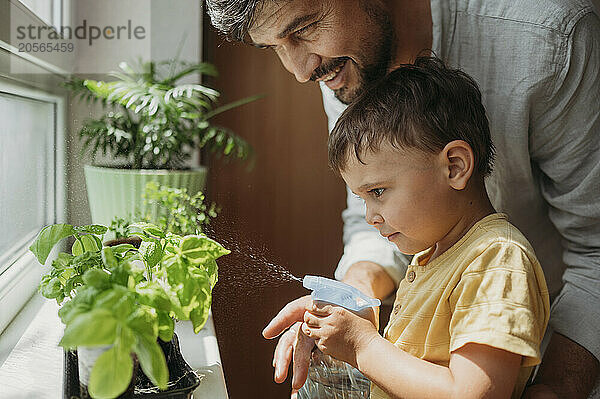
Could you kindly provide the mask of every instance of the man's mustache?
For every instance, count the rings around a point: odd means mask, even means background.
[[[334,59],[327,64],[321,65],[315,70],[311,76],[310,81],[316,81],[322,77],[327,75],[346,62],[350,57],[340,57]]]

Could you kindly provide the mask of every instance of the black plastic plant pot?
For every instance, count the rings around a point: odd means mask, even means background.
[[[165,355],[169,372],[169,381],[167,390],[161,391],[151,383],[149,379],[143,372],[141,368],[137,367],[137,375],[135,372],[136,367],[134,367],[134,377],[130,389],[117,398],[121,399],[130,398],[136,399],[140,398],[149,399],[190,399],[195,389],[199,386],[201,379],[191,368],[181,355],[178,338],[175,334],[172,340],[165,343],[159,339],[158,341]],[[80,389],[78,366],[77,351],[65,351],[64,366],[63,399],[88,399],[87,391],[83,385]]]

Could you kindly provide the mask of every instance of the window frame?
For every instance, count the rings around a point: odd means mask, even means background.
[[[6,78],[0,78],[0,93],[5,95],[45,102],[53,105],[54,113],[54,128],[48,130],[49,138],[53,145],[49,145],[46,150],[50,160],[49,164],[55,172],[49,174],[45,201],[46,207],[44,225],[64,222],[66,218],[66,150],[65,146],[66,130],[66,103],[65,98],[59,95],[47,93],[39,89],[28,88],[17,84]],[[37,260],[28,248],[34,240],[37,233],[32,233],[32,235],[24,238],[18,248],[12,247],[13,253],[3,256],[4,264],[0,265],[0,302],[2,309],[0,313],[0,333],[4,330],[36,291],[42,274],[47,270],[47,266],[41,267]]]

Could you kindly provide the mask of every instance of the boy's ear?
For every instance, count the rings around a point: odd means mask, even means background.
[[[466,187],[469,180],[474,172],[475,163],[473,151],[469,144],[462,140],[454,140],[445,146],[440,155],[441,155],[449,185],[456,190],[462,190]]]

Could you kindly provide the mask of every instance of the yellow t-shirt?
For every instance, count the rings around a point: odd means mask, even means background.
[[[522,355],[522,367],[512,397],[519,398],[533,366],[541,361],[540,344],[549,319],[549,296],[542,269],[530,244],[517,228],[510,224],[504,214],[495,213],[479,221],[453,246],[428,263],[432,248],[416,254],[408,268],[405,278],[400,282],[392,314],[383,336],[399,348],[416,357],[448,367],[451,353],[468,343],[484,344]],[[371,399],[390,397],[372,383]]]

